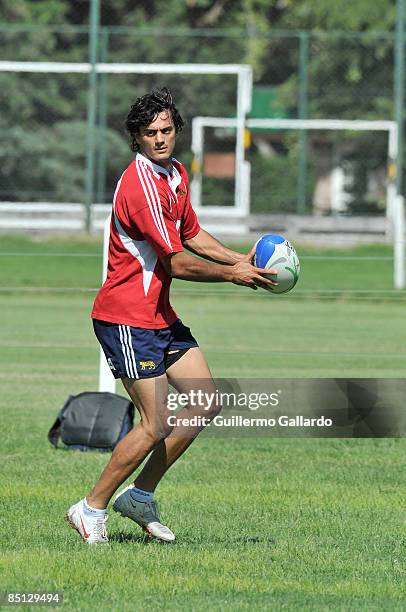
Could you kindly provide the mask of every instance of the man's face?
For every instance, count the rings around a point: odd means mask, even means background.
[[[139,134],[136,135],[136,140],[140,147],[141,153],[158,164],[164,167],[169,167],[171,164],[171,159],[175,144],[176,134],[171,114],[169,111],[163,111],[157,115],[156,119],[147,126],[142,127]]]

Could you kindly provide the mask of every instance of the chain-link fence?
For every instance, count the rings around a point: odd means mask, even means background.
[[[251,118],[283,118],[392,120],[394,113],[394,37],[391,33],[369,34],[286,32],[265,33],[222,30],[169,31],[102,27],[98,39],[98,61],[141,63],[250,63],[255,71]],[[22,202],[85,202],[88,80],[87,74],[67,74],[0,72],[0,153],[1,173],[0,200]],[[251,210],[261,212],[332,212],[383,213],[385,205],[384,191],[387,174],[387,142],[385,134],[368,133],[300,132],[277,130],[253,130],[246,158],[251,162]],[[154,86],[170,86],[187,126],[178,142],[176,154],[191,170],[191,121],[194,116],[234,117],[236,113],[236,78],[222,75],[105,75],[98,75],[97,86],[96,155],[93,201],[100,203],[110,202],[116,181],[131,157],[123,124],[130,105],[135,98]],[[88,31],[84,27],[13,29],[8,26],[0,30],[1,60],[88,62]],[[235,143],[235,132],[228,130],[207,130],[205,135],[206,171],[203,182],[203,204],[231,204],[234,181],[229,162]]]

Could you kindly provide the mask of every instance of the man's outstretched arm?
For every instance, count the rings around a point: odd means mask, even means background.
[[[185,248],[204,258],[221,264],[232,265],[246,258],[246,255],[232,250],[228,248],[206,231],[201,228],[197,235],[191,239],[183,242]]]
[[[231,282],[235,284],[249,287],[256,290],[258,286],[263,287],[278,284],[264,276],[267,274],[276,274],[276,270],[272,269],[263,269],[254,267],[250,262],[251,254],[245,255],[236,263],[227,265],[207,262],[190,255],[184,251],[180,251],[160,258],[167,274],[172,277],[190,281],[201,282]]]

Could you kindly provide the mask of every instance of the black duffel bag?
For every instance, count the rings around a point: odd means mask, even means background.
[[[131,401],[114,393],[102,392],[84,392],[75,396],[69,396],[59,413],[55,422],[48,433],[48,439],[56,449],[60,438],[66,448],[87,451],[112,451],[118,442],[132,429],[134,421],[134,407]]]

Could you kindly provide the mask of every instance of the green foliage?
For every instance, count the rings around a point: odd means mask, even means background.
[[[299,153],[297,143],[292,142],[288,150],[283,154],[275,154],[271,156],[266,156],[256,153],[250,154],[252,189],[252,212],[274,212],[295,213],[297,208],[297,195],[298,157]],[[306,201],[311,202],[314,189],[315,169],[310,160],[307,167]]]
[[[306,29],[356,31],[376,30],[383,31],[393,28],[395,20],[396,9],[395,2],[389,2],[385,0],[376,0],[373,4],[368,0],[358,0],[350,5],[346,0],[337,0],[333,3],[328,0],[284,0],[285,9],[280,20],[280,25],[288,29]]]
[[[68,17],[69,7],[71,3],[67,0],[0,0],[0,21],[4,23],[23,23],[31,25],[51,25],[67,23]]]
[[[77,121],[55,123],[50,128],[42,126],[36,128],[34,132],[18,127],[9,130],[7,139],[0,141],[0,162],[3,166],[4,174],[1,190],[3,199],[12,199],[16,189],[15,167],[19,168],[19,179],[17,190],[24,201],[51,201],[82,202],[85,167],[86,122]],[[101,134],[103,145],[111,156],[108,171],[112,173],[111,180],[117,180],[127,159],[127,144],[115,131],[108,129]],[[24,149],[23,157],[18,153]]]

